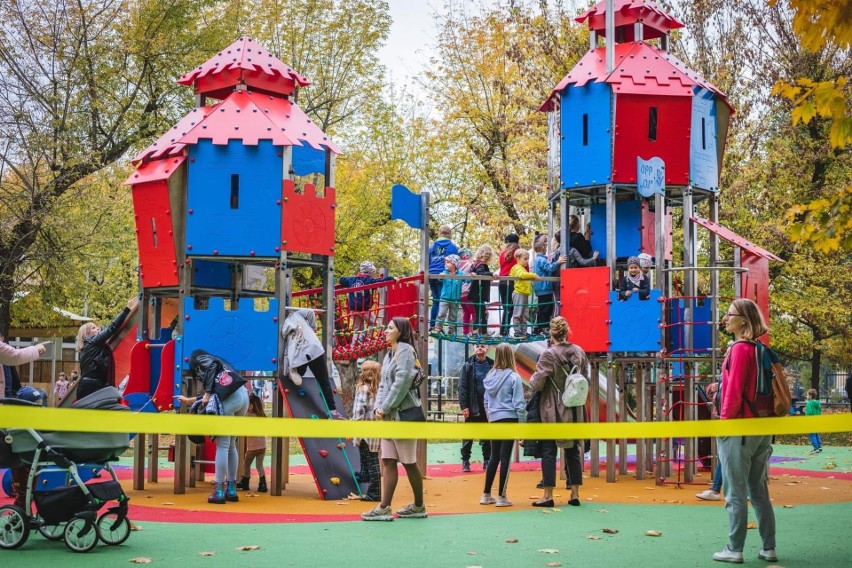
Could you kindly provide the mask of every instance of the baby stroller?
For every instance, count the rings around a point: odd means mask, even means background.
[[[0,549],[15,549],[23,545],[34,528],[48,540],[64,540],[67,547],[75,552],[88,552],[96,546],[99,539],[109,545],[119,545],[129,537],[131,526],[128,517],[128,499],[108,461],[114,461],[129,448],[129,435],[114,433],[42,432],[30,429],[10,429],[0,432],[0,467],[15,468],[30,466],[26,489],[26,504],[24,509],[11,505],[0,507]],[[84,409],[129,410],[120,404],[121,397],[115,388],[108,386],[74,403],[71,408]],[[66,485],[55,489],[39,488],[39,473],[66,472]],[[111,480],[98,483],[83,483],[79,473],[81,467],[98,467],[110,474]],[[0,404],[28,405],[31,403],[14,399],[3,399]],[[119,502],[98,517],[97,512],[109,501]],[[30,514],[35,504],[35,515]]]

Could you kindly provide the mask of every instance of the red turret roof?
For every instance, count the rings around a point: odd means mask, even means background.
[[[245,84],[255,91],[288,96],[293,94],[297,88],[309,85],[309,81],[248,37],[242,37],[196,68],[184,74],[177,82],[184,85],[193,85],[196,94],[202,94],[213,98],[224,99],[233,91],[236,85]]]
[[[130,161],[135,165],[145,160],[150,160],[182,154],[185,145],[176,142],[185,134],[212,111],[216,107],[206,106],[194,108],[188,113],[173,127]]]
[[[620,43],[615,45],[615,68],[611,74],[607,75],[605,61],[606,54],[605,47],[590,50],[559,83],[552,91],[540,110],[546,112],[553,110],[553,101],[556,94],[561,92],[571,84],[581,87],[592,81],[609,83],[616,94],[642,94],[664,96],[693,96],[693,87],[704,88],[716,94],[733,111],[726,99],[726,95],[667,51],[655,47],[643,42]]]
[[[684,24],[672,17],[650,0],[615,0],[614,4],[615,14],[615,28],[624,28],[623,36],[619,36],[625,41],[631,41],[635,40],[633,24],[642,22],[643,28],[643,39],[652,39],[669,34],[672,30],[684,27]],[[582,23],[588,20],[588,28],[605,36],[605,26],[606,2],[602,0],[592,8],[578,16],[575,21]]]
[[[275,145],[290,146],[300,146],[305,143],[318,150],[326,147],[336,154],[341,152],[314,122],[296,105],[287,99],[238,89],[216,106],[197,124],[177,140],[178,145],[197,144],[200,139],[209,139],[215,144],[227,144],[229,140],[238,140],[247,145],[257,145],[259,140],[271,140]]]

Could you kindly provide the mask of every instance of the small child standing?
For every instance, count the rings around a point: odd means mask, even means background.
[[[807,392],[807,400],[805,408],[805,416],[816,416],[821,415],[821,404],[818,398],[818,392],[814,389],[809,389]],[[813,433],[808,435],[813,446],[812,454],[820,453],[822,450],[821,437],[819,433]]]
[[[433,333],[443,333],[443,323],[447,321],[448,329],[448,334],[454,335],[456,331],[456,324],[458,317],[458,310],[461,299],[463,281],[460,279],[447,279],[443,281],[440,299],[440,306]],[[445,257],[445,268],[444,275],[457,275],[460,262],[460,257],[455,254],[451,254]]]
[[[246,445],[246,452],[244,458],[244,468],[243,475],[240,480],[236,485],[237,489],[245,490],[249,490],[249,488],[252,461],[255,461],[256,470],[259,476],[259,481],[257,491],[264,494],[268,489],[265,474],[264,460],[266,451],[266,439],[264,436],[252,437],[245,437]],[[249,406],[246,416],[266,417],[262,399],[252,392],[249,395]]]
[[[491,282],[486,280],[472,280],[468,296],[471,303],[474,307],[475,315],[473,329],[473,335],[488,336],[488,317],[487,310],[490,302]],[[488,264],[493,256],[493,249],[485,243],[476,250],[469,274],[479,276],[493,276]]]
[[[538,335],[549,331],[549,323],[553,316],[555,304],[553,281],[539,281],[532,285],[535,294],[538,307],[533,334]],[[567,257],[559,256],[551,262],[546,254],[547,235],[541,234],[535,238],[533,248],[536,254],[534,264],[534,273],[542,278],[557,276],[561,266],[567,263]]]
[[[367,360],[361,365],[361,372],[356,385],[353,407],[352,420],[374,420],[374,408],[376,396],[381,378],[381,363]],[[360,500],[377,502],[381,500],[381,487],[378,455],[380,444],[380,438],[365,439],[353,438],[353,444],[359,449],[361,468],[357,478],[359,482],[368,484],[367,490]]]
[[[512,318],[512,326],[514,330],[514,337],[520,339],[528,338],[527,327],[529,320],[529,298],[532,292],[531,280],[539,281],[541,277],[528,271],[530,255],[526,249],[519,248],[515,252],[516,264],[511,268],[509,276],[519,278],[514,283],[514,290],[512,296],[512,302],[514,306]]]
[[[467,280],[463,282],[461,289],[461,299],[463,331],[464,335],[469,335],[472,331],[471,327],[475,319],[475,307],[470,301],[469,295],[472,282]],[[460,263],[458,269],[458,274],[469,274],[474,261],[473,256],[473,251],[466,248],[459,251]]]

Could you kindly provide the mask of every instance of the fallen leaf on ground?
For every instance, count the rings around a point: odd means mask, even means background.
[[[645,487],[644,489],[648,491],[654,491],[655,489],[655,487]]]
[[[360,500],[360,496],[351,492],[350,492],[346,499],[353,500]]]
[[[593,540],[601,540],[602,538],[602,537],[595,535],[590,535],[586,536],[586,539]]]
[[[474,556],[477,555],[477,552],[473,551],[468,551],[467,554],[468,555]]]
[[[608,513],[609,511],[605,509],[600,509],[596,512],[601,513]]]
[[[560,567],[562,563],[558,562],[549,562],[545,565],[548,567],[554,568],[556,567]]]
[[[604,528],[601,530],[605,533],[610,534],[616,534],[619,532],[618,529],[608,528]]]
[[[516,538],[509,538],[504,542],[509,543],[517,543],[520,541]]]
[[[649,530],[645,532],[645,536],[657,537],[661,536],[662,532],[655,530]]]
[[[757,528],[757,523],[754,521],[748,522],[747,529],[753,529]]]
[[[141,531],[142,529],[142,527],[131,522],[130,525],[130,530],[134,532]]]
[[[783,505],[783,508],[787,509],[791,509],[795,507],[791,505]]]
[[[549,554],[557,554],[559,551],[556,549],[539,549],[538,552]]]
[[[554,512],[561,512],[561,509],[559,508],[553,507],[555,508],[551,508],[551,511]]]
[[[205,551],[197,553],[201,556],[207,557],[216,555],[216,552],[212,551]]]
[[[176,504],[173,502],[164,502],[160,504],[164,506],[170,506]]]
[[[241,546],[236,548],[236,550],[241,551],[248,551],[259,550],[261,546],[257,545],[244,545],[246,546]]]
[[[140,564],[145,564],[150,563],[152,562],[151,558],[143,557],[136,557],[138,558],[134,558],[130,559],[130,562]]]

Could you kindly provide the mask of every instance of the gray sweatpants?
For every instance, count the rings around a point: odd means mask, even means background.
[[[512,302],[514,306],[512,321],[513,334],[515,337],[524,336],[528,334],[527,324],[529,323],[529,296],[513,292],[512,297]]]
[[[441,329],[446,325],[448,334],[453,335],[456,333],[456,325],[458,318],[459,301],[449,301],[441,300],[435,327]]]
[[[776,548],[776,528],[775,517],[767,486],[769,459],[772,453],[771,436],[730,436],[717,438],[717,447],[722,468],[725,487],[726,509],[729,515],[729,549],[736,552],[743,552],[747,532],[748,520],[747,500],[750,499],[756,515],[759,533],[762,539],[762,548],[767,550]]]

